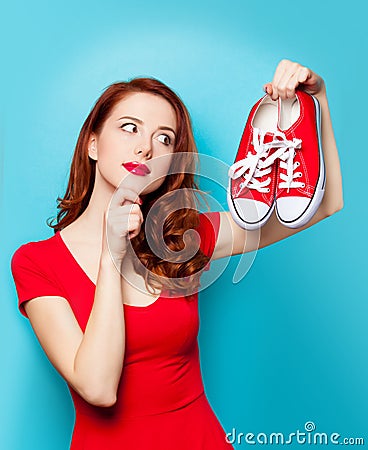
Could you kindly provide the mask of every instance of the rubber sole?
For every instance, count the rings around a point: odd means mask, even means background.
[[[277,206],[277,199],[276,202],[276,214],[280,223],[290,228],[299,228],[303,226],[309,222],[316,212],[321,202],[324,195],[325,187],[325,168],[323,152],[322,146],[321,127],[321,110],[320,105],[317,99],[312,95],[316,110],[316,124],[318,140],[319,151],[320,165],[320,172],[315,191],[311,201],[308,206],[300,216],[291,221],[287,221],[283,219],[280,216]]]

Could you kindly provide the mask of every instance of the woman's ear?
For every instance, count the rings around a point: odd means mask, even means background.
[[[97,143],[96,136],[93,134],[92,134],[89,140],[88,149],[88,154],[90,158],[96,161],[97,161]]]

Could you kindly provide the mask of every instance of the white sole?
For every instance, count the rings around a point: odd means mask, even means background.
[[[279,221],[284,225],[290,228],[298,228],[303,226],[309,222],[316,212],[321,202],[324,195],[325,187],[325,168],[321,137],[321,114],[320,105],[317,99],[312,95],[316,110],[316,121],[319,151],[320,165],[320,171],[319,176],[314,194],[308,206],[302,214],[297,218],[291,221],[286,221],[281,218],[278,211],[277,204],[277,199],[276,202],[276,213]]]

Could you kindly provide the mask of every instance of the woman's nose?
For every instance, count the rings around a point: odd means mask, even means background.
[[[151,156],[151,146],[148,144],[140,144],[142,145],[138,145],[135,149],[135,154],[140,155],[144,156],[142,157],[147,157]]]

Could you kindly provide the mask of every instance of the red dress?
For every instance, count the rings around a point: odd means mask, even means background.
[[[74,403],[76,416],[70,449],[75,450],[173,450],[219,450],[234,449],[226,440],[224,431],[207,399],[202,381],[197,337],[199,329],[198,292],[191,300],[161,296],[149,306],[123,305],[126,330],[126,345],[123,368],[117,395],[117,401],[112,407],[99,407],[89,404],[68,384]],[[67,299],[82,330],[85,329],[94,300],[95,286],[68,249],[58,231],[54,236],[42,241],[30,242],[19,247],[13,255],[11,267],[18,295],[18,306],[21,313],[27,317],[23,302],[39,296],[61,296]],[[201,250],[211,257],[217,239],[220,217],[219,212],[200,213],[200,224],[197,230],[201,238]]]

